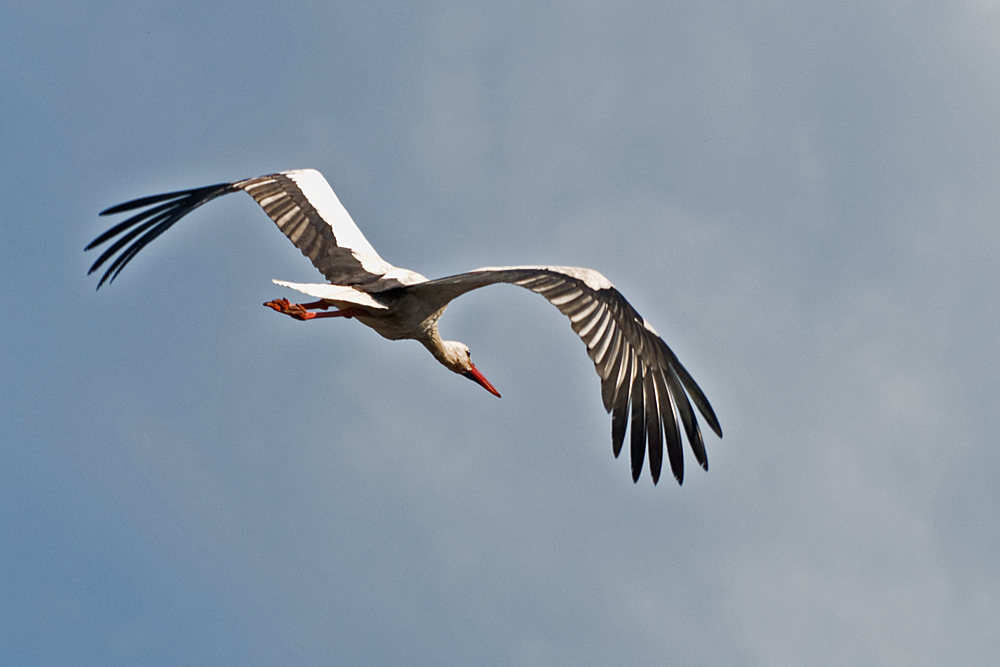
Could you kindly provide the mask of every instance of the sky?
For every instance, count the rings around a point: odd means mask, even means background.
[[[333,664],[370,665],[993,665],[1000,651],[1000,315],[1000,183],[1000,4],[994,0],[851,0],[835,3],[646,0],[603,2],[83,2],[42,0],[6,6],[0,28],[0,273],[6,292],[0,328],[0,657],[18,665]],[[685,483],[631,481],[627,456],[615,461],[594,367],[564,317],[536,294],[501,284],[456,300],[442,321],[442,335],[469,344],[476,364],[504,396],[500,400],[443,368],[415,342],[387,342],[353,320],[295,322],[260,305],[288,293],[270,279],[315,283],[319,275],[246,195],[224,197],[200,209],[144,250],[111,285],[97,291],[85,245],[114,222],[96,213],[127,199],[299,168],[320,169],[382,258],[433,278],[497,264],[588,266],[606,275],[666,340],[711,399],[726,437],[705,436],[711,470],[702,473],[688,451]]]

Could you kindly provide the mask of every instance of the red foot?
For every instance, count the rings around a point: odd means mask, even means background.
[[[264,303],[263,305],[271,308],[277,312],[282,313],[303,321],[315,318],[316,314],[307,311],[305,307],[301,304],[291,304],[287,298],[281,298]]]

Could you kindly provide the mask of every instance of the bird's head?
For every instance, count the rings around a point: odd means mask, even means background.
[[[442,353],[439,359],[449,370],[464,376],[475,382],[494,395],[500,397],[499,393],[474,365],[471,360],[471,354],[469,348],[462,343],[454,341],[442,341]]]

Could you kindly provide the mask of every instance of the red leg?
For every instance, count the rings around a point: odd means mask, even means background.
[[[320,309],[325,310],[331,307],[331,304],[323,300],[318,301],[304,304],[297,304],[308,310]]]
[[[302,321],[318,318],[339,317],[351,318],[358,314],[363,314],[363,310],[353,307],[338,311],[318,313],[309,312],[309,309],[328,309],[331,305],[323,300],[306,304],[291,304],[287,298],[282,298],[267,302],[263,305],[271,308],[277,312],[285,314]]]
[[[314,315],[315,318],[320,318],[343,317],[349,319],[359,315],[365,314],[365,311],[359,308],[353,307],[348,308],[331,312],[315,313],[309,313],[310,315]]]

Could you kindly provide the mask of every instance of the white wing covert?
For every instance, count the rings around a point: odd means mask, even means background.
[[[500,282],[518,285],[542,295],[570,319],[572,327],[584,343],[602,383],[602,397],[605,408],[612,416],[612,441],[614,456],[618,456],[624,442],[626,430],[630,431],[631,464],[633,480],[638,480],[648,449],[650,473],[655,484],[661,472],[664,438],[672,473],[679,483],[683,481],[684,469],[680,430],[682,426],[698,463],[707,470],[707,456],[695,413],[691,407],[692,400],[713,431],[721,437],[721,427],[705,395],[666,344],[604,276],[593,270],[569,267],[537,267],[485,268],[407,288],[416,292],[438,293],[445,303],[471,290]]]
[[[324,177],[316,170],[308,169],[280,173],[246,180],[235,185],[250,194],[284,234],[333,285],[366,285],[380,280],[396,268],[381,259],[356,225]],[[383,290],[408,284],[405,280],[380,286]]]

